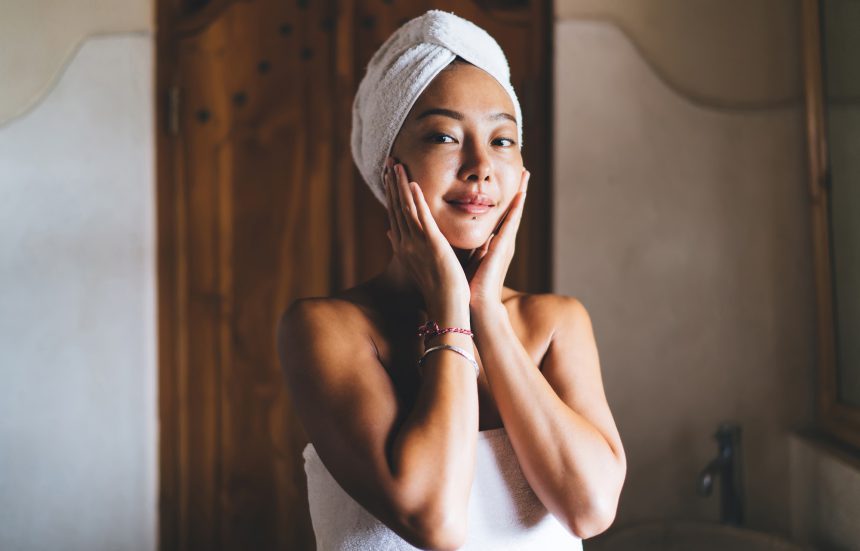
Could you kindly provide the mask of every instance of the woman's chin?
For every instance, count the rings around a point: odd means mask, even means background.
[[[453,248],[467,250],[478,248],[483,246],[489,236],[489,232],[480,232],[476,231],[470,232],[455,232],[450,233],[443,231],[443,233]]]
[[[458,216],[452,218],[440,216],[436,218],[440,230],[453,248],[469,250],[481,247],[486,242],[492,230],[491,224],[497,220],[491,220],[485,215],[479,215],[475,219]]]

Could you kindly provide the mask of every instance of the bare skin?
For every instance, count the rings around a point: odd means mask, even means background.
[[[284,315],[278,329],[278,347],[294,406],[325,467],[348,493],[384,523],[416,547],[455,550],[465,541],[468,503],[474,472],[477,431],[505,427],[527,481],[547,508],[575,534],[585,539],[606,530],[613,520],[626,471],[624,451],[602,387],[598,356],[589,317],[580,301],[553,294],[529,295],[504,286],[530,178],[522,163],[510,97],[490,75],[469,64],[455,63],[438,75],[414,105],[395,142],[385,179],[393,258],[385,271],[367,282],[331,297],[299,300]],[[472,350],[481,369],[479,379],[465,359],[447,350],[429,355],[421,378],[415,364],[424,348],[415,328],[429,318],[441,326],[471,328],[476,338],[454,333],[434,338],[428,346],[446,343]],[[493,205],[486,213],[468,213],[448,202],[465,192],[483,193]]]

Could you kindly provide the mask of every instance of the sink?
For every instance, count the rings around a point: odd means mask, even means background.
[[[583,548],[588,551],[757,551],[814,551],[814,548],[794,543],[779,536],[732,526],[714,523],[691,521],[650,521],[629,525],[584,541]]]

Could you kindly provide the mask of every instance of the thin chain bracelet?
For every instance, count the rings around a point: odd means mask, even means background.
[[[446,344],[442,344],[425,350],[418,362],[419,373],[423,378],[423,368],[426,357],[429,353],[440,350],[450,350],[466,358],[472,365],[475,370],[476,378],[478,378],[480,373],[479,367],[475,359],[464,349],[456,346]]]
[[[446,333],[459,333],[467,335],[474,338],[474,333],[468,329],[455,327],[445,328],[440,328],[437,322],[433,321],[429,321],[425,324],[419,326],[417,336],[424,336],[425,345],[431,338],[442,335]]]

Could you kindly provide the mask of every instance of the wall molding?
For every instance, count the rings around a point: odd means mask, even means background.
[[[620,33],[657,77],[668,88],[691,103],[701,108],[719,112],[748,112],[798,109],[803,107],[803,96],[799,87],[796,94],[779,97],[768,100],[747,100],[727,99],[698,91],[692,86],[686,84],[671,75],[671,71],[665,68],[636,37],[635,33],[619,19],[613,16],[573,16],[556,19],[555,24],[580,23],[605,25]]]
[[[10,115],[0,118],[0,131],[35,111],[56,88],[70,66],[79,55],[84,46],[90,42],[119,37],[137,37],[154,39],[155,32],[148,30],[133,30],[131,31],[103,32],[95,32],[86,34],[74,42],[63,57],[57,69],[50,74],[35,94],[17,110],[12,110]]]

